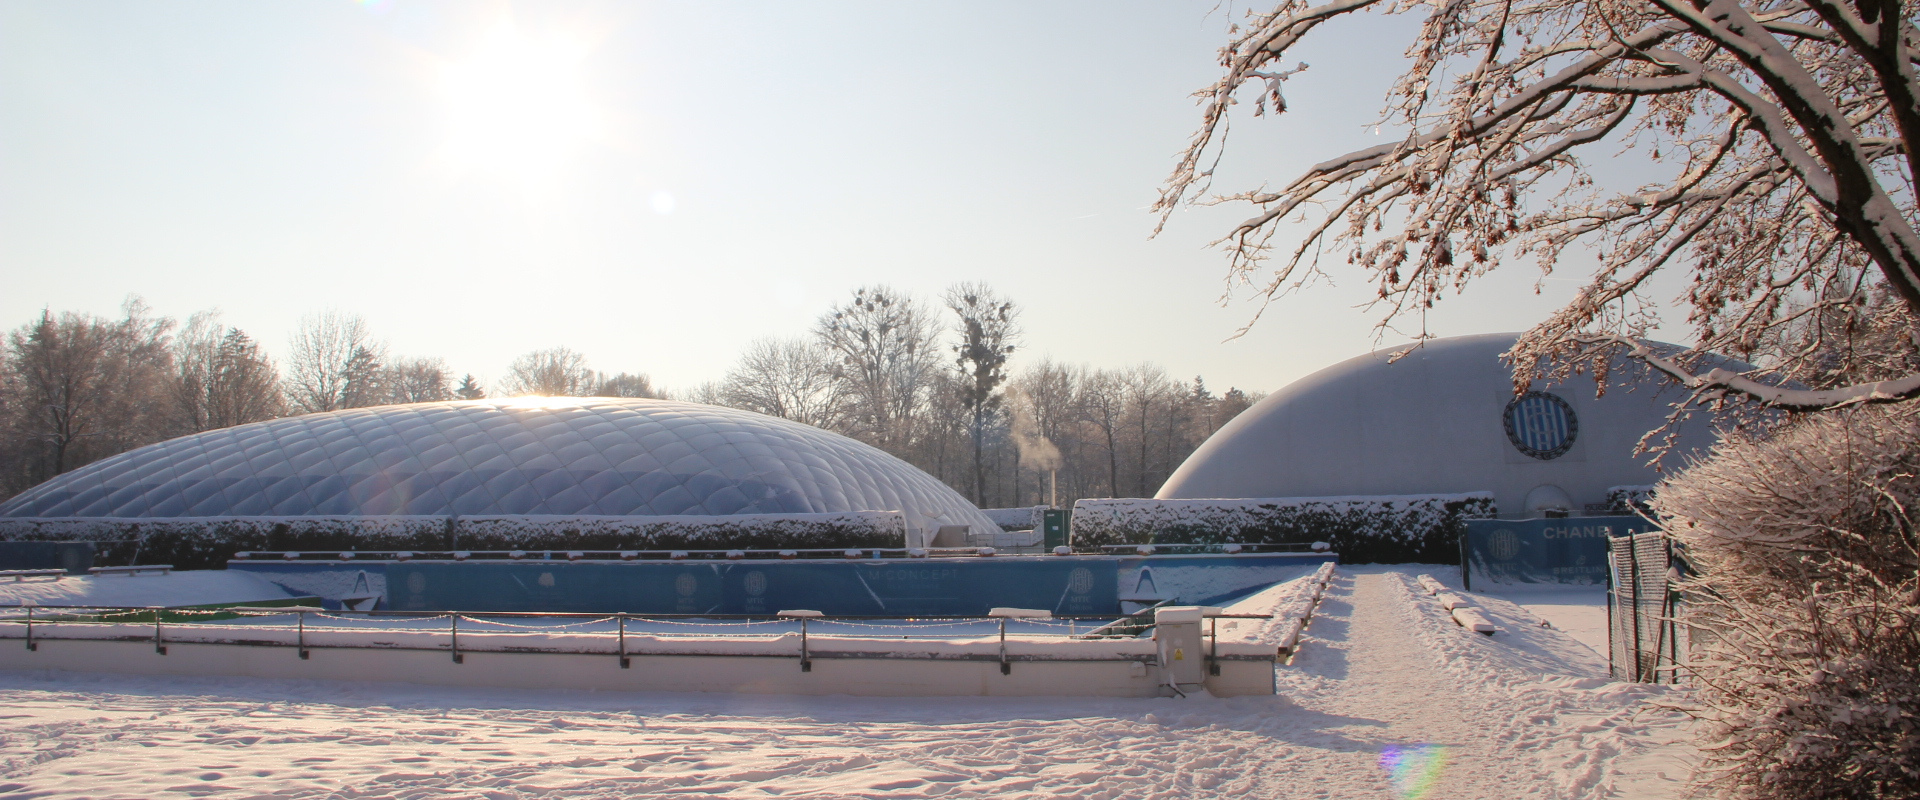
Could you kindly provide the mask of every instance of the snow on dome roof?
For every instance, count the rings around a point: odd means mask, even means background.
[[[1633,452],[1642,436],[1664,424],[1671,404],[1686,396],[1637,364],[1616,363],[1607,395],[1597,398],[1591,377],[1578,377],[1562,385],[1536,385],[1524,397],[1514,397],[1510,370],[1499,356],[1514,344],[1517,333],[1438,338],[1389,363],[1406,346],[1384,349],[1327,367],[1279,390],[1223,426],[1179,467],[1158,493],[1159,498],[1239,498],[1398,495],[1492,491],[1502,514],[1523,512],[1529,492],[1542,487],[1557,488],[1578,505],[1605,503],[1610,487],[1653,484],[1662,476]],[[1704,451],[1714,440],[1710,419],[1697,417],[1681,425],[1669,463],[1682,464],[1689,451]],[[1723,360],[1717,365],[1744,370],[1752,366]]]
[[[56,477],[0,505],[0,517],[155,517],[364,515],[711,515],[902,511],[909,526],[969,525],[975,530],[997,530],[977,508],[932,476],[871,446],[812,426],[735,409],[661,400],[613,398],[524,398],[415,404],[354,409],[278,419],[196,434],[133,450]]]

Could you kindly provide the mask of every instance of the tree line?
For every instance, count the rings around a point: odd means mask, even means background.
[[[986,285],[962,283],[943,293],[936,304],[886,286],[862,287],[829,308],[804,335],[754,341],[721,379],[669,394],[640,372],[598,372],[578,350],[556,347],[522,354],[494,386],[451,370],[443,358],[395,354],[358,315],[331,310],[303,318],[279,361],[255,338],[208,310],[180,320],[156,313],[139,298],[130,298],[115,317],[49,310],[8,333],[0,346],[0,499],[102,458],[175,437],[285,416],[391,404],[527,395],[668,398],[740,408],[825,428],[873,445],[931,473],[984,507],[1069,503],[1081,497],[1150,495],[1207,436],[1259,398],[1235,388],[1215,395],[1199,377],[1182,382],[1154,364],[1108,370],[1039,358],[1014,371],[1009,364],[1021,342],[1020,307]]]

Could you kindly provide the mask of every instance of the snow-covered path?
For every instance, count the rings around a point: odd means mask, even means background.
[[[1303,708],[1352,718],[1353,722],[1325,729],[1366,745],[1342,763],[1326,765],[1342,771],[1375,775],[1383,796],[1408,795],[1424,789],[1436,797],[1522,797],[1529,792],[1507,784],[1510,771],[1491,750],[1486,727],[1461,700],[1461,691],[1447,680],[1409,627],[1403,602],[1389,594],[1389,575],[1376,573],[1342,577],[1346,591],[1331,594],[1321,607],[1312,629],[1315,641],[1295,659],[1291,694]],[[1401,753],[1404,765],[1398,780],[1381,765],[1381,752]]]
[[[1621,765],[1639,763],[1663,734],[1635,720],[1658,689],[1613,684],[1593,675],[1593,654],[1557,632],[1526,627],[1496,599],[1486,609],[1507,630],[1493,640],[1466,633],[1424,608],[1399,571],[1345,569],[1328,593],[1294,663],[1279,670],[1281,697],[1160,699],[818,698],[682,694],[606,694],[450,689],[372,683],[154,679],[118,676],[0,672],[0,798],[214,797],[225,798],[556,798],[668,796],[770,797],[1376,798],[1402,800],[1610,797]],[[1672,781],[1643,782],[1659,797]]]

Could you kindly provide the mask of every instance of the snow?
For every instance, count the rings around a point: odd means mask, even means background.
[[[0,606],[31,604],[41,606],[187,606],[282,601],[294,596],[286,590],[259,576],[238,571],[188,571],[154,574],[68,576],[56,581],[34,580],[19,582],[0,582]]]
[[[1476,582],[1474,595],[1499,598],[1516,606],[1533,616],[1535,624],[1542,620],[1588,647],[1603,658],[1608,651],[1606,588],[1601,585],[1484,585]],[[1432,565],[1422,570],[1457,592],[1461,585],[1458,566]]]
[[[44,672],[0,672],[0,703],[9,719],[0,732],[0,795],[42,798],[192,796],[303,798],[561,798],[698,794],[704,796],[1174,798],[1628,798],[1677,796],[1690,759],[1680,718],[1659,706],[1682,698],[1674,687],[1609,682],[1599,655],[1559,630],[1526,623],[1532,612],[1496,596],[1468,594],[1503,631],[1491,638],[1461,630],[1411,576],[1437,568],[1343,568],[1332,576],[1292,661],[1276,672],[1280,696],[1221,699],[871,698],[448,689],[372,683],[139,678]],[[1234,607],[1281,609],[1315,593],[1311,577],[1258,592]],[[1221,621],[1263,628],[1265,620]]]

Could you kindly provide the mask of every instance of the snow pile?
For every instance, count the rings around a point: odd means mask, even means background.
[[[1165,543],[1270,543],[1327,541],[1346,563],[1434,562],[1456,557],[1461,520],[1493,517],[1494,505],[1491,492],[1465,494],[1242,499],[1082,499],[1074,504],[1071,535],[1076,546]]]
[[[536,515],[448,517],[434,516],[333,516],[129,518],[0,518],[0,541],[96,541],[101,564],[166,563],[185,569],[218,568],[239,551],[488,550],[592,549],[597,550],[748,549],[797,549],[905,546],[906,524],[903,514],[886,510],[809,514],[768,514],[653,516],[582,516]]]

